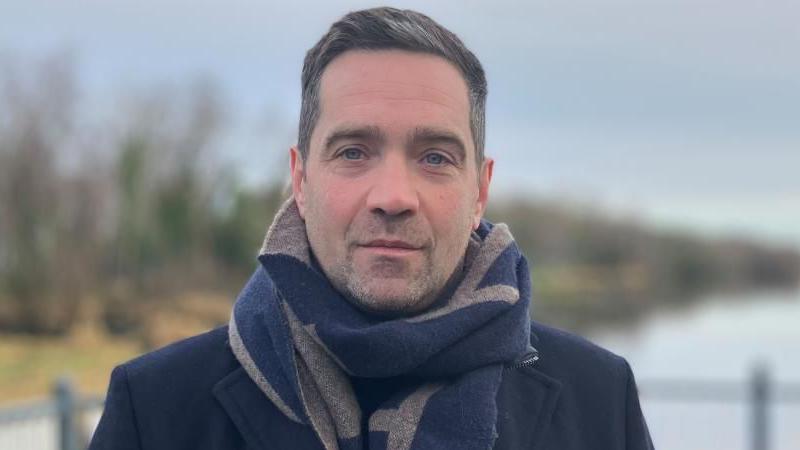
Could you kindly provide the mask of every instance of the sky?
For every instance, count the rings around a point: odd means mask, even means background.
[[[487,153],[496,160],[492,192],[495,197],[510,195],[560,196],[665,227],[680,227],[715,236],[732,234],[800,246],[800,16],[800,3],[793,1],[576,0],[568,2],[392,1],[391,6],[420,10],[458,34],[483,62],[489,82],[487,117]],[[183,85],[202,75],[217,80],[231,109],[230,127],[224,139],[225,156],[252,183],[283,170],[287,148],[293,143],[299,106],[299,75],[304,54],[335,20],[348,11],[381,4],[361,1],[321,2],[177,1],[0,0],[0,53],[33,60],[62,51],[73,52],[81,85],[99,111],[113,111],[120,91],[160,84]]]

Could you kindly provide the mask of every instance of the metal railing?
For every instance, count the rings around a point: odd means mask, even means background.
[[[85,448],[99,416],[104,400],[103,396],[78,396],[68,379],[62,377],[53,386],[51,399],[25,405],[0,408],[0,449],[29,450],[77,450]],[[692,403],[697,402],[730,403],[748,403],[750,411],[750,425],[748,429],[751,450],[770,450],[771,441],[769,409],[773,403],[789,403],[800,404],[800,383],[775,383],[765,366],[755,366],[744,389],[742,383],[730,382],[667,379],[663,380],[650,379],[639,382],[640,396],[648,401]],[[28,436],[15,435],[6,431],[25,431],[26,426]],[[97,413],[95,418],[86,420],[86,413],[93,411]]]
[[[54,383],[50,399],[9,407],[0,407],[0,449],[29,450],[76,450],[85,449],[95,425],[94,420],[83,420],[87,412],[95,411],[99,415],[104,403],[103,396],[78,396],[69,378],[60,378]]]
[[[786,403],[800,405],[800,383],[778,383],[773,380],[769,371],[765,365],[757,364],[752,370],[745,386],[737,382],[721,381],[675,380],[677,379],[662,380],[650,379],[639,383],[639,392],[641,397],[649,401],[690,403],[703,402],[732,404],[730,403],[747,403],[749,408],[749,425],[747,429],[749,440],[749,450],[771,450],[771,422],[769,413],[771,404]]]

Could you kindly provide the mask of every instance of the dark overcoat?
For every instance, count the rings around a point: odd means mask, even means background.
[[[324,449],[311,428],[287,419],[249,377],[228,347],[226,326],[171,345],[118,366],[112,373],[105,409],[90,445],[90,450],[195,450],[214,449],[283,450]],[[539,351],[539,359],[532,364],[517,364],[506,367],[497,397],[498,413],[496,449],[575,450],[644,450],[653,448],[641,410],[631,369],[625,360],[572,334],[534,323],[531,337],[533,346]]]

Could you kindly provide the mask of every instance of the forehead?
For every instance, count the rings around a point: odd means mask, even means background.
[[[453,102],[468,108],[468,92],[466,84],[458,69],[448,61],[438,56],[423,53],[400,50],[359,50],[346,52],[336,58],[326,67],[321,80],[321,92],[323,96],[339,93],[344,95],[358,93],[360,86],[368,85],[375,88],[392,89],[399,93],[423,96],[431,95],[435,99]]]
[[[314,140],[323,139],[326,130],[340,123],[357,123],[379,127],[389,133],[422,126],[435,126],[448,129],[461,136],[467,143],[472,144],[469,128],[469,111],[468,88],[460,72],[453,64],[438,56],[400,50],[380,50],[376,51],[349,51],[335,58],[324,71],[320,85],[320,117],[314,132]]]

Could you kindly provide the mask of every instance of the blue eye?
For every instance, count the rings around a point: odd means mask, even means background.
[[[433,165],[441,165],[447,162],[446,161],[446,160],[443,155],[442,155],[438,153],[430,153],[426,155],[425,155],[424,159],[426,163]]]
[[[347,160],[360,160],[363,156],[363,151],[355,147],[351,147],[344,150],[341,155]]]

